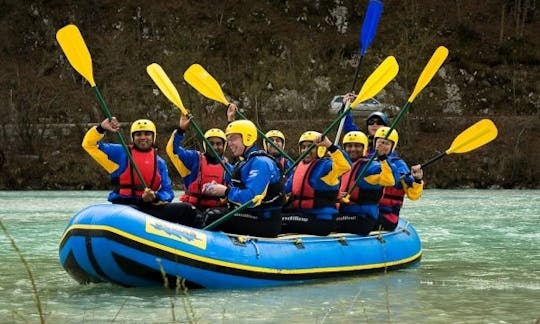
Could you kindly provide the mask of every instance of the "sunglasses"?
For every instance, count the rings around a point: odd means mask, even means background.
[[[368,120],[367,123],[369,125],[385,125],[381,120],[375,119],[370,119],[372,120]]]

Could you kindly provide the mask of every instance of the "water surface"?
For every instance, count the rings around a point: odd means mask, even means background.
[[[422,240],[424,253],[419,267],[374,275],[343,278],[296,286],[261,289],[237,290],[191,290],[186,293],[162,288],[124,288],[107,284],[78,285],[61,267],[58,260],[58,245],[60,237],[71,215],[87,205],[105,201],[106,191],[0,191],[0,218],[31,266],[47,321],[51,323],[97,323],[110,322],[167,323],[174,322],[207,323],[341,323],[345,322],[428,323],[464,322],[471,323],[535,323],[540,320],[540,214],[540,190],[427,190],[419,201],[406,201],[402,214],[415,226]],[[0,232],[0,323],[22,323],[39,321],[28,275],[7,237]]]

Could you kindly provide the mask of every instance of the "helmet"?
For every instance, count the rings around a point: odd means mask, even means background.
[[[211,137],[217,137],[223,140],[224,142],[224,151],[226,147],[226,137],[224,132],[220,129],[216,128],[213,128],[208,130],[204,133],[204,138],[207,139],[208,139]],[[203,147],[205,152],[207,151],[206,142],[207,141],[203,141]]]
[[[285,147],[285,142],[286,140],[284,135],[281,131],[277,130],[270,130],[264,135],[268,138],[275,137],[279,138],[283,141],[283,145],[282,149],[286,148]],[[263,142],[263,146],[266,152],[268,149],[267,141],[266,140]]]
[[[397,145],[399,138],[398,132],[394,129],[392,131],[388,136],[387,135],[391,128],[387,127],[380,127],[376,132],[374,136],[374,142],[375,144],[377,138],[383,138],[388,137],[386,138],[394,143],[392,147],[392,151],[394,151]]]
[[[149,131],[153,133],[153,138],[154,144],[157,136],[155,124],[151,121],[147,119],[140,119],[133,122],[130,129],[131,138],[133,139],[133,136],[135,132],[144,131]]]
[[[306,131],[301,135],[299,139],[298,144],[300,144],[305,141],[314,142],[317,137],[321,136],[321,133],[314,131]],[[321,146],[322,147],[318,147],[317,151],[317,155],[320,159],[321,158],[326,154],[326,148]]]
[[[352,143],[356,143],[363,144],[363,155],[364,157],[367,153],[368,145],[368,139],[366,135],[363,132],[359,131],[353,131],[346,133],[343,139],[343,144]]]
[[[309,141],[314,142],[316,138],[320,136],[321,134],[321,133],[314,131],[305,131],[300,137],[298,143],[299,144],[305,141]]]
[[[244,146],[249,147],[255,143],[257,139],[257,129],[255,125],[252,121],[246,120],[238,120],[230,123],[227,127],[225,131],[225,135],[236,134],[241,134]]]
[[[389,122],[387,115],[383,112],[379,111],[377,111],[372,113],[367,117],[366,122],[367,124],[368,122],[368,121],[374,118],[378,118],[381,119],[384,125],[384,126],[388,126]]]

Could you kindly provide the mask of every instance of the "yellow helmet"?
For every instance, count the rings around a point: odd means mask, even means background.
[[[153,139],[154,143],[155,143],[157,135],[156,128],[155,124],[151,121],[147,119],[140,119],[133,122],[130,129],[131,138],[133,139],[133,136],[135,132],[144,131],[149,131],[153,133]]]
[[[363,156],[366,156],[368,147],[368,139],[366,135],[363,132],[359,131],[352,131],[345,134],[342,144],[344,145],[348,143],[356,143],[363,144]]]
[[[315,141],[315,139],[322,135],[321,134],[321,133],[314,131],[305,131],[300,137],[298,143],[299,144],[306,141],[313,142]],[[326,148],[322,146],[321,146],[317,148],[317,156],[320,158],[324,157],[326,153]]]
[[[320,136],[321,134],[321,133],[314,131],[305,131],[300,137],[298,143],[299,144],[305,141],[309,141],[314,142],[316,138]]]
[[[249,147],[255,143],[257,139],[257,129],[255,125],[252,121],[246,120],[238,120],[230,123],[227,127],[225,131],[225,135],[236,134],[241,134],[244,146]]]
[[[204,134],[204,138],[207,139],[208,139],[211,137],[217,137],[223,140],[224,144],[224,151],[226,148],[226,137],[224,132],[220,129],[216,128],[214,128],[207,130]],[[206,142],[204,140],[203,142],[203,147],[205,152],[207,152]]]
[[[397,145],[399,138],[398,132],[394,129],[392,131],[387,137],[387,135],[390,130],[390,127],[380,127],[376,132],[374,136],[374,143],[376,143],[376,139],[379,138],[386,138],[394,143],[392,147],[392,151],[394,151]]]
[[[283,141],[283,145],[282,149],[285,149],[285,142],[286,140],[284,135],[281,131],[277,130],[270,130],[264,135],[268,138],[275,137],[279,138]],[[264,150],[267,151],[268,149],[268,145],[266,139],[263,143]]]

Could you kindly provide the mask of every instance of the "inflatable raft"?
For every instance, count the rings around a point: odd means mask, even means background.
[[[164,285],[173,287],[179,284],[207,288],[240,288],[263,287],[296,284],[319,279],[394,269],[409,266],[420,260],[422,252],[420,239],[411,224],[402,219],[395,231],[375,234],[365,237],[349,234],[334,234],[324,237],[308,235],[287,235],[277,238],[263,238],[207,231],[168,222],[143,213],[128,206],[108,204],[91,205],[73,216],[62,236],[59,249],[61,265],[79,283],[108,282],[124,286],[141,286]]]

